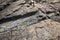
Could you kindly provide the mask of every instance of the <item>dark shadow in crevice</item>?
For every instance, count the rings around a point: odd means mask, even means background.
[[[60,36],[58,36],[58,40],[60,40]]]
[[[0,8],[0,12],[1,11],[4,9]]]
[[[4,10],[6,8],[11,4],[8,2],[7,4],[3,5],[4,6],[0,8],[0,11]],[[17,0],[11,0],[10,2],[15,2],[19,0]]]
[[[60,14],[60,10],[59,8],[59,12]]]
[[[55,12],[55,11],[47,11],[46,14],[56,13]]]
[[[26,2],[24,3],[19,4],[19,5],[23,5],[27,3]]]
[[[17,0],[12,0],[12,2],[15,2],[19,0]]]
[[[36,14],[38,11],[32,11],[34,12],[30,12],[23,15],[19,15],[7,18],[4,18],[0,20],[0,24],[11,21],[14,21],[18,19],[23,18],[29,17]]]
[[[10,4],[8,4],[4,5],[1,9],[0,7],[0,11],[1,11],[8,7]]]

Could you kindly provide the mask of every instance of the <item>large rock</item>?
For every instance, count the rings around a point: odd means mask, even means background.
[[[6,0],[8,1],[2,0],[3,1],[0,0],[1,1],[0,4],[0,40],[60,40],[60,4],[59,6],[60,3],[58,1],[60,0],[34,0],[34,6],[31,5],[31,3],[25,3],[25,0],[16,0],[18,1],[14,0]],[[31,0],[27,0],[29,1]],[[39,3],[40,2],[42,3]]]
[[[30,26],[24,26],[24,25],[23,26],[18,25],[14,28],[10,30],[15,30],[15,31],[7,31],[7,32],[4,32],[0,34],[1,36],[0,39],[5,40],[6,39],[7,40],[7,39],[10,39],[10,40],[60,40],[60,23],[54,21],[49,19],[42,21]],[[5,25],[6,26],[10,24]],[[6,35],[6,34],[8,34]],[[10,33],[10,34],[9,34]],[[10,36],[9,36],[10,35]],[[5,38],[4,38],[5,37]]]

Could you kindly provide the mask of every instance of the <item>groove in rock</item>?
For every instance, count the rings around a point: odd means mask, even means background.
[[[4,18],[0,20],[0,24],[11,21],[14,21],[18,19],[23,18],[29,17],[36,14],[38,11],[32,11],[34,12],[30,12],[23,15],[19,15],[7,18]]]
[[[55,12],[55,11],[47,11],[46,14],[56,13]]]
[[[1,9],[0,7],[0,11],[1,11],[8,7],[10,4],[8,4],[4,5]]]
[[[8,4],[2,5],[4,6],[0,8],[0,12],[1,11],[8,7],[10,4],[9,2],[15,2],[19,0],[12,0],[8,2],[6,3]]]
[[[1,11],[4,9],[0,8],[0,12]]]
[[[18,0],[12,0],[12,2],[16,2]]]

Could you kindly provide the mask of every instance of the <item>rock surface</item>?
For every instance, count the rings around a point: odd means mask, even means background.
[[[60,0],[31,0],[33,1],[30,0],[30,2],[27,2],[27,0],[1,0],[3,1],[0,0],[0,40],[60,40]]]
[[[9,31],[6,32],[6,31],[4,33],[0,33],[0,36],[1,36],[0,39],[5,40],[5,39],[7,40],[8,38],[9,40],[60,40],[60,23],[59,22],[52,21],[51,19],[48,19],[37,23],[37,24],[34,24],[30,26],[24,26],[25,25],[21,26],[21,25],[14,26],[16,27],[11,29],[12,31],[9,30]],[[2,28],[3,26],[7,26],[8,25],[8,26],[11,26],[9,24],[4,24],[4,25],[2,25]],[[9,35],[11,35],[9,36]],[[3,37],[1,38],[1,37]],[[11,37],[13,37],[11,38]],[[11,32],[12,32],[12,33]],[[2,38],[3,38],[3,39]]]

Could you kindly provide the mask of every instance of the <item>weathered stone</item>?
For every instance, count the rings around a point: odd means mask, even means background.
[[[3,1],[0,0],[0,40],[60,40],[60,7],[59,3],[60,5],[59,0],[26,0],[28,1],[24,0],[6,0],[8,1],[2,0]],[[34,6],[30,4],[32,4],[33,2]],[[6,2],[3,2],[4,1]]]

